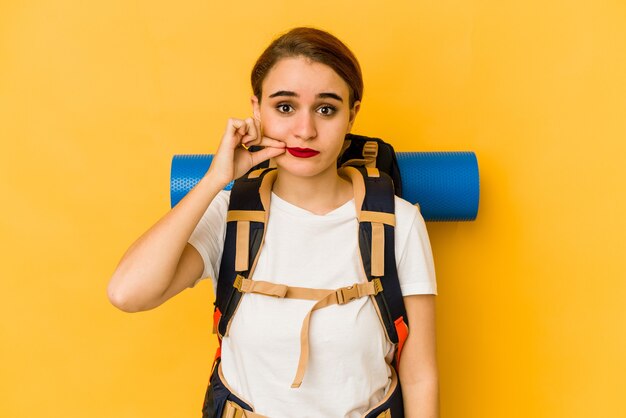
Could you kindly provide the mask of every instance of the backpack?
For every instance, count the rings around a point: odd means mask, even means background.
[[[403,345],[408,335],[408,323],[396,267],[394,238],[395,212],[394,194],[401,195],[401,179],[393,147],[380,139],[348,134],[338,164],[340,174],[350,179],[353,185],[355,203],[359,224],[359,248],[367,282],[338,289],[313,289],[292,287],[268,282],[254,281],[252,277],[264,239],[265,226],[269,217],[269,203],[272,185],[278,172],[267,161],[255,167],[243,177],[235,181],[231,192],[227,219],[226,234],[217,287],[214,314],[214,330],[218,335],[220,346],[215,357],[212,375],[203,408],[206,417],[211,416],[207,411],[213,409],[215,387],[223,387],[215,370],[221,354],[221,337],[228,335],[231,320],[244,293],[256,293],[277,297],[290,297],[317,301],[303,321],[300,361],[292,387],[298,388],[305,374],[308,358],[308,321],[315,310],[334,304],[344,304],[360,297],[371,297],[388,339],[397,346],[395,356],[391,364],[395,374]],[[384,413],[402,416],[401,391],[398,384],[394,386],[393,409],[387,404],[372,417]],[[228,398],[235,407],[245,408],[245,403],[230,394]]]

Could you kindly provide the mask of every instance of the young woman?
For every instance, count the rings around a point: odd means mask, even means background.
[[[361,105],[363,85],[359,64],[349,49],[330,33],[310,28],[296,28],[275,40],[259,58],[252,72],[252,118],[230,119],[209,171],[185,198],[133,244],[121,260],[108,286],[109,299],[117,308],[130,312],[152,309],[203,278],[211,277],[215,288],[224,244],[226,218],[230,193],[222,190],[231,180],[239,178],[257,164],[271,158],[277,165],[264,244],[254,271],[254,280],[309,288],[334,289],[364,281],[358,246],[358,226],[351,182],[338,173],[337,162],[346,135],[351,129]],[[310,357],[305,377],[297,388],[291,386],[300,353],[300,336],[302,320],[315,302],[301,299],[281,299],[252,293],[244,294],[223,340],[220,369],[226,385],[260,415],[272,418],[296,417],[360,417],[384,398],[393,376],[388,363],[396,347],[388,341],[370,296],[316,310],[310,321],[309,338]],[[395,197],[395,246],[399,280],[411,330],[403,348],[399,369],[405,417],[438,417],[438,381],[435,357],[434,302],[436,287],[431,250],[423,219],[414,205]],[[252,144],[263,147],[259,152],[248,151]]]

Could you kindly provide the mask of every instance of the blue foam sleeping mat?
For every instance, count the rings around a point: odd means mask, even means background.
[[[476,219],[479,201],[479,175],[476,155],[472,152],[396,152],[402,180],[402,197],[412,203],[419,205],[422,215],[426,221],[471,221]],[[172,160],[170,194],[172,208],[189,192],[205,174],[211,163],[213,155],[206,154],[202,155],[175,155]],[[232,187],[232,183],[226,187],[227,191]]]

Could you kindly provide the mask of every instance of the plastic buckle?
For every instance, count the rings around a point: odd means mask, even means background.
[[[363,147],[362,154],[365,159],[370,159],[375,160],[378,154],[378,143],[374,141],[369,141],[365,143]]]
[[[241,289],[244,277],[238,274],[237,274],[235,279],[233,285],[237,290],[241,292]]]
[[[359,290],[356,284],[344,288],[340,288],[337,293],[338,304],[342,305],[347,303],[359,297]]]
[[[221,418],[241,418],[245,417],[244,410],[239,405],[232,401],[227,400],[224,406],[223,411]]]
[[[376,278],[372,280],[372,282],[374,286],[374,295],[376,295],[381,292],[383,291],[382,283],[380,279],[381,278]]]

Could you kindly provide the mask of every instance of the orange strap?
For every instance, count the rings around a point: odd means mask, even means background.
[[[290,286],[263,281],[255,281],[238,275],[233,285],[242,293],[255,293],[274,297],[313,300],[317,301],[308,312],[303,321],[301,329],[301,350],[296,375],[291,387],[296,388],[300,387],[308,364],[309,350],[309,329],[311,316],[313,311],[337,304],[341,305],[362,297],[378,294],[382,289],[382,282],[377,278],[367,283],[357,283],[350,286],[337,289],[318,289]]]
[[[404,320],[403,315],[394,321],[395,326],[398,337],[398,343],[396,351],[396,367],[399,367],[400,358],[401,352],[405,342],[408,337],[409,331],[408,327]]]
[[[215,365],[218,359],[221,358],[221,342],[220,340],[220,345],[217,349],[214,358],[213,365]]]
[[[220,309],[216,308],[213,315],[213,334],[217,334],[218,325],[222,315]],[[215,357],[214,358],[213,367],[214,367],[217,361],[221,356],[221,339],[218,334],[218,339],[219,345],[216,351]]]
[[[218,329],[218,325],[222,315],[220,310],[218,309],[220,308],[216,308],[214,311],[213,318],[213,328],[212,332],[215,334],[216,334]]]

